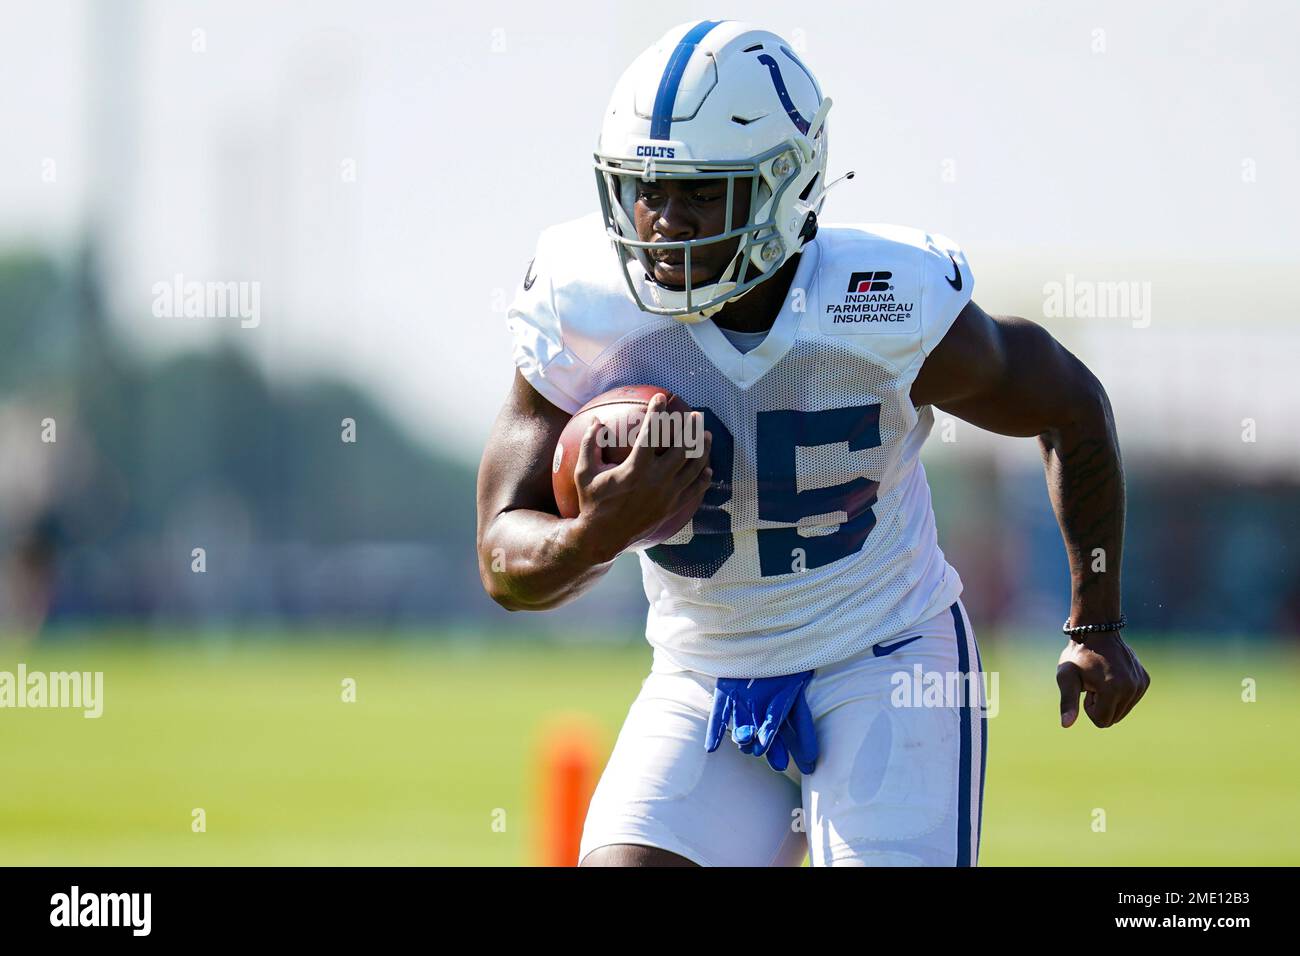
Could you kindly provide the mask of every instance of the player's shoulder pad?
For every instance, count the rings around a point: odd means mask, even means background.
[[[909,334],[925,355],[935,347],[973,295],[973,273],[960,247],[948,237],[916,228],[882,223],[829,225],[818,231],[818,240],[824,251],[821,267],[823,331],[864,334]]]
[[[507,326],[512,336],[514,361],[522,374],[547,400],[571,413],[582,406],[591,364],[604,349],[624,335],[647,315],[636,308],[627,290],[600,216],[594,214],[543,229],[536,249],[507,312]]]
[[[567,298],[573,298],[600,294],[609,291],[610,280],[618,277],[613,253],[600,216],[595,213],[544,228],[539,237],[534,265],[540,265],[552,290]]]

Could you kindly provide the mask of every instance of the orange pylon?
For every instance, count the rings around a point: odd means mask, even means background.
[[[600,762],[599,731],[593,720],[582,715],[568,715],[553,721],[543,728],[540,751],[540,866],[571,867],[577,865],[582,830],[590,800],[595,788]]]

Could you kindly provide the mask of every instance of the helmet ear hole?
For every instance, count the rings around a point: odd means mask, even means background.
[[[821,174],[816,172],[800,195],[800,199],[806,201],[810,195],[812,195],[814,188]]]

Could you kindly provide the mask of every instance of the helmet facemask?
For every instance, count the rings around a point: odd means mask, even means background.
[[[703,320],[775,273],[795,250],[788,250],[774,216],[791,188],[805,194],[817,172],[807,165],[798,144],[788,140],[752,158],[738,161],[675,161],[617,158],[596,154],[595,170],[606,230],[620,257],[629,290],[642,310],[693,322]],[[726,180],[725,230],[719,234],[678,241],[642,241],[636,232],[634,211],[637,182],[664,180]],[[708,283],[696,284],[692,278],[692,250],[740,239],[735,253],[720,274]],[[654,264],[647,252],[652,247],[657,250],[683,250],[685,285],[680,290],[663,286],[653,279]],[[750,212],[745,223],[732,224],[738,189],[750,189]]]

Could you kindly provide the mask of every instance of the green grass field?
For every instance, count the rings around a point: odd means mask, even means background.
[[[509,865],[536,861],[536,753],[542,727],[554,714],[589,714],[609,747],[649,663],[648,648],[312,640],[239,642],[214,646],[176,641],[141,644],[103,635],[94,641],[62,642],[0,652],[0,670],[103,670],[105,714],[95,721],[77,711],[0,709],[0,864],[67,865],[394,864]],[[985,644],[985,666],[1000,673],[1000,712],[991,722],[982,861],[983,865],[1300,864],[1300,837],[1293,819],[1300,802],[1300,655],[1233,644],[1221,652],[1166,641],[1143,655],[1154,681],[1147,699],[1121,726],[1101,732],[1083,721],[1067,732],[1057,726],[1054,642]],[[341,681],[357,680],[357,703],[341,702]],[[1243,678],[1257,681],[1258,702],[1241,701]],[[192,809],[206,811],[206,833],[191,832]],[[1093,832],[1093,808],[1105,809],[1107,832]],[[492,829],[497,808],[506,810],[504,833]]]

